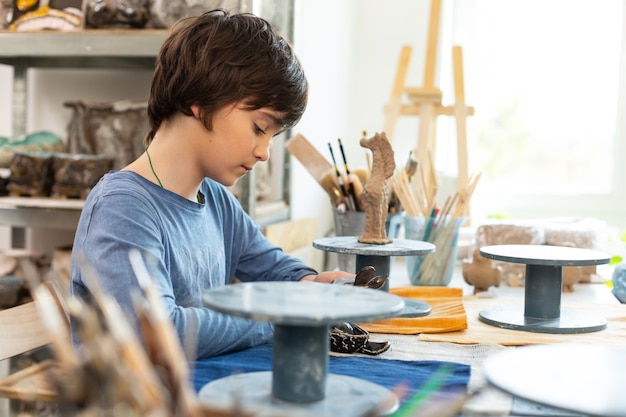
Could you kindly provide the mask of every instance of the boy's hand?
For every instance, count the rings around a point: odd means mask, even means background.
[[[308,281],[326,283],[332,283],[334,280],[342,278],[354,278],[356,274],[351,274],[347,272],[343,271],[325,271],[315,275],[309,275],[302,278],[301,281]]]

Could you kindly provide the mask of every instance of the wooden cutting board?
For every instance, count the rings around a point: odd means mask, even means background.
[[[285,143],[285,146],[289,151],[307,170],[315,179],[320,185],[322,179],[333,167],[329,161],[301,134],[296,134]]]

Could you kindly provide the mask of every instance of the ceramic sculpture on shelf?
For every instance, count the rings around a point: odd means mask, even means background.
[[[54,180],[51,190],[51,197],[86,198],[89,193],[103,175],[113,168],[113,158],[100,155],[57,153],[52,155],[52,165]]]
[[[113,169],[118,170],[129,164],[144,152],[143,136],[148,129],[147,102],[143,101],[122,100],[109,102],[90,102],[78,100],[64,101],[64,106],[72,109],[72,116],[68,125],[67,148],[68,153],[101,155],[113,158]]]
[[[239,11],[243,11],[240,0],[150,0],[150,11],[152,23],[156,28],[169,28],[178,20],[185,17],[198,15],[207,10],[222,8],[235,12]]]
[[[8,24],[8,30],[13,31],[21,32],[30,31],[73,31],[80,30],[83,26],[82,0],[68,0],[62,1],[48,0],[14,1],[9,16],[4,16],[5,21],[0,23],[0,29]],[[2,4],[0,14],[5,14],[9,4]]]
[[[87,28],[103,29],[104,28],[144,28],[150,20],[150,4],[149,0],[126,0],[122,1],[110,0],[86,0],[83,5],[86,23]]]
[[[9,168],[15,154],[29,152],[63,152],[66,148],[61,137],[49,131],[36,131],[25,135],[13,138],[0,137],[0,168]]]
[[[495,266],[491,260],[480,256],[480,249],[474,249],[471,261],[467,260],[464,261],[462,267],[462,275],[465,282],[470,285],[474,285],[474,294],[485,292],[492,286],[499,287],[502,279],[502,271],[499,266]]]
[[[365,212],[365,229],[363,234],[358,238],[358,242],[372,244],[386,244],[392,242],[392,239],[387,237],[385,228],[388,211],[388,206],[391,192],[389,187],[388,180],[393,174],[395,169],[394,151],[384,132],[376,133],[372,138],[362,138],[359,145],[372,151],[372,165],[369,179],[365,185],[360,200],[360,204]]]
[[[8,193],[13,196],[48,197],[50,193],[53,181],[51,153],[41,152],[17,152],[14,155],[10,164],[10,170],[11,174],[7,186]]]

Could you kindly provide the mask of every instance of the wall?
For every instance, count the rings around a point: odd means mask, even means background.
[[[366,163],[364,150],[358,143],[362,131],[367,131],[369,135],[382,130],[384,122],[383,107],[389,97],[401,48],[405,43],[413,46],[413,56],[408,84],[419,86],[422,74],[422,63],[425,50],[430,2],[425,0],[343,0],[339,2],[330,0],[296,1],[296,21],[295,46],[310,83],[310,97],[306,113],[294,130],[304,135],[325,156],[330,160],[327,143],[331,142],[336,148],[337,138],[342,138],[351,167],[364,167]],[[329,198],[297,160],[293,159],[291,186],[293,217],[320,216],[320,235],[328,232],[332,226],[332,211]],[[397,160],[403,161],[417,140],[417,119],[399,121],[394,146]]]

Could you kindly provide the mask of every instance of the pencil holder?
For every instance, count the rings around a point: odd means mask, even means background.
[[[428,286],[445,286],[450,283],[454,270],[457,256],[459,232],[462,225],[467,221],[467,217],[419,217],[405,216],[404,220],[405,238],[433,243],[436,248],[434,253],[423,256],[406,257],[407,272],[409,280],[413,285]]]
[[[365,223],[365,212],[351,211],[341,211],[333,208],[333,213],[336,236],[359,236],[364,233]],[[346,254],[337,254],[338,266],[340,270],[348,272],[355,273],[356,267],[356,255]]]

